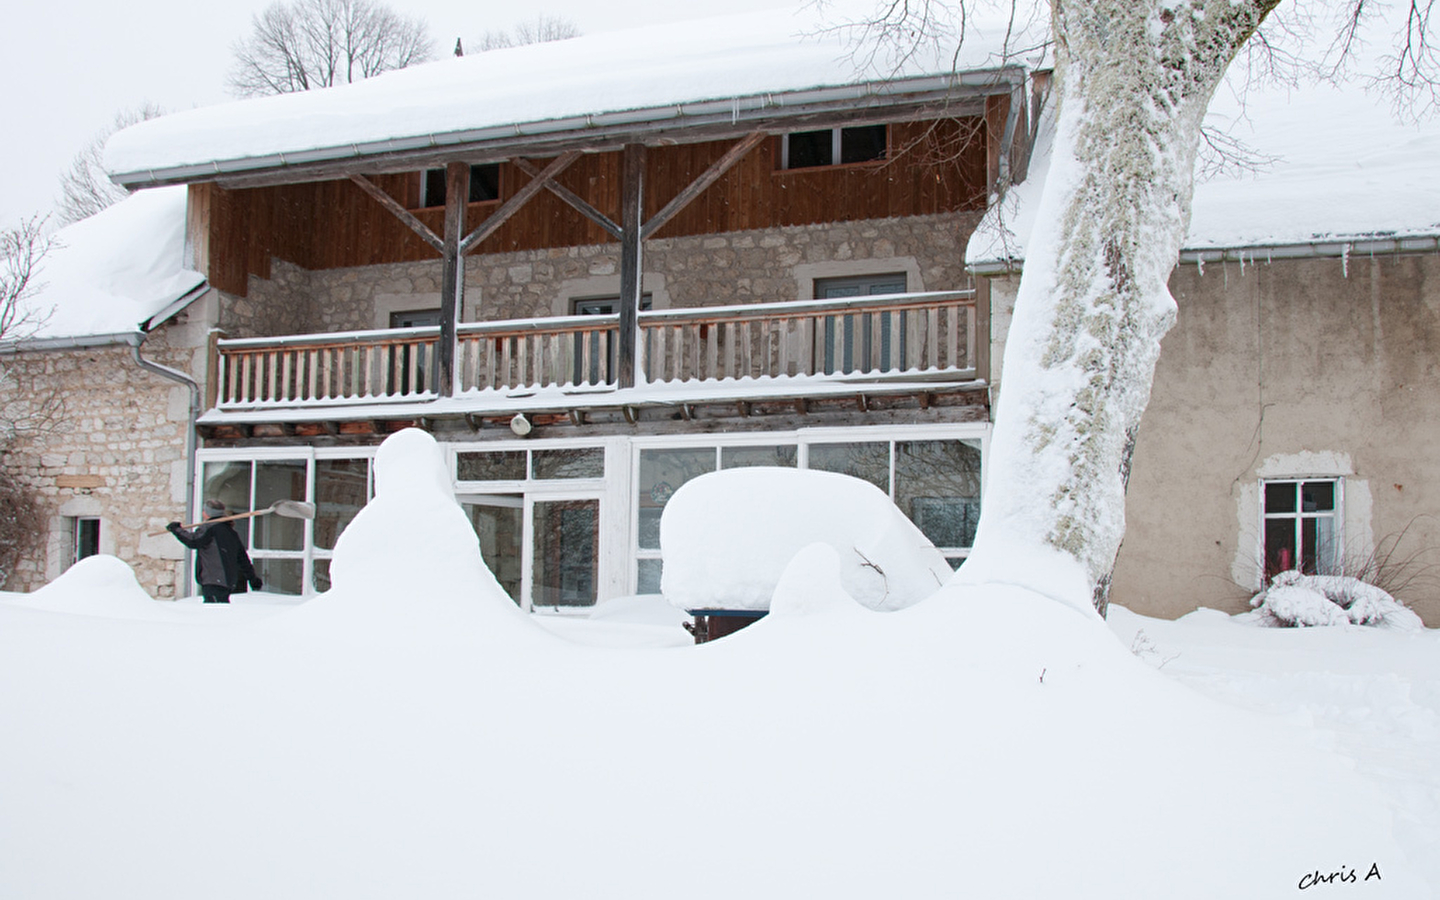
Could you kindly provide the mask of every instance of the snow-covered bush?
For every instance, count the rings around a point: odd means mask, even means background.
[[[1274,575],[1269,586],[1252,598],[1253,619],[1260,624],[1275,627],[1300,627],[1345,624],[1368,625],[1408,631],[1420,631],[1424,626],[1419,617],[1402,603],[1380,588],[1353,577],[1305,575],[1294,569]]]

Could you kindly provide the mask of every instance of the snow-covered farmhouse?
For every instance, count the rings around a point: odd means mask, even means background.
[[[454,489],[500,582],[524,608],[565,610],[659,587],[658,518],[675,489],[703,472],[748,465],[791,466],[848,473],[876,484],[958,566],[973,539],[1009,310],[1045,165],[1044,77],[996,59],[981,34],[960,57],[862,77],[839,37],[804,36],[792,16],[770,13],[600,35],[437,62],[342,88],[199,109],[140,124],[111,140],[106,163],[133,198],[62,233],[36,304],[56,308],[38,333],[5,349],[17,390],[66,389],[63,426],[9,456],[43,495],[52,518],[47,550],[13,574],[10,589],[34,588],[89,551],[119,554],[158,597],[189,589],[178,543],[158,531],[211,495],[242,511],[293,498],[318,504],[316,520],[256,517],[241,529],[268,589],[297,594],[325,590],[336,537],[369,496],[373,450],[393,430],[419,425],[448,449]],[[1191,245],[1172,279],[1181,321],[1168,339],[1134,463],[1127,534],[1111,598],[1137,610],[1174,616],[1201,605],[1238,609],[1266,571],[1287,565],[1327,571],[1364,558],[1390,534],[1422,549],[1440,540],[1432,514],[1440,481],[1429,446],[1440,417],[1440,178],[1425,171],[1440,132],[1398,126],[1370,100],[1315,91],[1252,104],[1244,120],[1258,165],[1219,173],[1198,187]],[[1440,602],[1416,597],[1429,624],[1440,624]]]

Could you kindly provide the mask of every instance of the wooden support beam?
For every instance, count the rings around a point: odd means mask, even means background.
[[[455,364],[457,345],[458,319],[463,306],[464,272],[464,242],[465,218],[469,195],[470,166],[463,162],[449,162],[446,167],[446,198],[441,288],[440,333],[437,345],[433,383],[440,397],[452,396],[455,385]]]
[[[622,217],[621,258],[618,334],[616,359],[618,388],[635,387],[638,334],[638,314],[643,288],[643,237],[645,144],[633,143],[625,146],[622,152]]]
[[[465,413],[464,420],[472,432],[478,432],[481,428],[483,424],[483,419],[479,416],[473,413]]]
[[[569,189],[551,179],[545,179],[544,187],[598,225],[617,240],[623,236],[621,227],[599,210]],[[510,161],[522,171],[533,178],[540,178],[541,170],[524,158],[515,158]]]
[[[352,173],[350,180],[379,203],[419,236],[437,252],[444,253],[444,243],[442,238],[434,233],[431,229],[387,193],[374,184],[368,177]]]
[[[766,132],[755,132],[744,137],[644,224],[641,234],[642,239],[648,239],[756,146],[767,137]]]
[[[537,176],[521,188],[508,200],[497,209],[479,226],[460,242],[460,253],[466,253],[495,232],[533,196],[545,187],[547,183],[580,157],[581,151],[572,149],[556,158]]]

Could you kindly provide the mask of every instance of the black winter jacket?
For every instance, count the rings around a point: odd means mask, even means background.
[[[231,522],[204,523],[189,531],[175,526],[169,529],[183,544],[198,551],[195,578],[200,585],[222,587],[234,593],[246,592],[248,583],[259,586],[259,580],[244,547]]]

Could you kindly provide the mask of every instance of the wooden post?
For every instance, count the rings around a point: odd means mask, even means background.
[[[622,166],[621,279],[619,309],[617,365],[618,388],[635,387],[638,334],[638,314],[642,292],[642,273],[643,181],[645,158],[645,145],[632,143],[624,145]]]
[[[465,236],[465,215],[469,194],[470,166],[463,162],[451,162],[446,165],[446,201],[442,258],[440,330],[433,372],[433,385],[439,396],[448,397],[454,393],[458,319],[463,308],[464,273],[464,256],[460,246]]]

